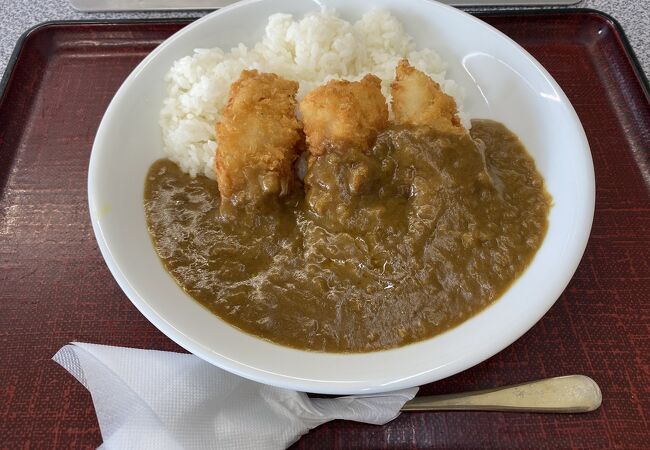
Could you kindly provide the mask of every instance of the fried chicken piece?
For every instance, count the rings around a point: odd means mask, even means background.
[[[307,205],[334,230],[347,216],[343,211],[354,211],[349,205],[353,197],[366,194],[376,186],[376,171],[371,171],[369,165],[373,160],[368,154],[374,144],[378,134],[388,126],[388,108],[381,90],[381,79],[369,73],[360,81],[333,80],[315,89],[307,95],[300,104],[304,125],[304,129],[309,152],[308,167],[304,180]]]
[[[297,145],[301,139],[301,126],[295,115],[296,102],[295,97],[298,87],[298,82],[286,80],[274,74],[268,73],[261,73],[256,70],[244,70],[237,81],[231,85],[229,101],[216,127],[218,143],[218,148],[215,160],[215,168],[223,209],[226,202],[236,206],[261,204],[270,197],[280,197],[288,194],[294,183],[293,163],[297,156]]]
[[[457,106],[455,100],[441,90],[440,85],[424,73],[412,67],[406,59],[402,59],[397,65],[395,81],[391,84],[392,102],[392,108],[396,124],[412,126],[426,126],[442,132],[466,133],[460,122],[457,113]]]
[[[388,108],[384,97],[381,92],[381,79],[369,73],[361,81],[353,82],[342,80],[333,80],[313,90],[300,102],[300,110],[303,116],[304,129],[309,150],[312,156],[322,155],[333,147],[356,149],[365,152],[373,145],[377,134],[387,126],[388,120]]]

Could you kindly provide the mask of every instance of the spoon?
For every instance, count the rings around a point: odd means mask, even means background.
[[[408,402],[402,407],[402,411],[427,411],[446,410],[489,411],[507,411],[553,413],[576,413],[589,412],[598,409],[602,401],[602,394],[595,381],[585,375],[570,375],[544,379],[513,385],[484,390],[445,395],[441,395],[418,397]]]

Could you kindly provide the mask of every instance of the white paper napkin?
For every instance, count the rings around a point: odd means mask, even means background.
[[[73,343],[62,348],[53,358],[83,384],[91,393],[104,442],[101,449],[283,449],[295,442],[312,428],[333,419],[344,419],[380,425],[396,419],[403,404],[415,396],[417,388],[407,389],[386,394],[342,397],[329,399],[309,398],[306,394],[253,382],[222,370],[190,354],[186,354],[79,343]]]

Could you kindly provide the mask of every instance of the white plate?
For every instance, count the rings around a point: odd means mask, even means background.
[[[260,382],[303,391],[337,394],[386,391],[433,382],[468,368],[501,351],[533,326],[555,302],[574,273],[586,245],[594,211],[594,175],[590,152],[582,126],[565,95],[548,73],[525,51],[497,30],[456,9],[426,0],[360,0],[264,0],[239,2],[202,18],[175,34],[147,57],[125,81],[108,108],[97,133],[90,160],[88,190],[92,222],[99,247],[115,279],[137,308],[160,330],[190,352],[229,371]],[[355,20],[372,7],[387,8],[400,19],[419,46],[434,47],[450,65],[448,75],[467,90],[465,109],[473,117],[500,120],[521,137],[544,177],[555,202],[550,213],[548,235],[530,267],[496,303],[454,329],[426,341],[392,350],[363,354],[331,354],[301,351],[268,343],[231,327],[187,296],[164,270],[148,237],[142,203],[145,175],[151,163],[164,155],[158,118],[165,90],[163,77],[175,59],[191,54],[195,47],[219,46],[227,49],[241,42],[250,44],[260,39],[268,15],[285,11],[299,16],[322,5],[335,7],[345,19]]]

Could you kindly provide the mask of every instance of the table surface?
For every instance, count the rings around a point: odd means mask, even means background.
[[[68,0],[43,0],[36,2],[32,0],[0,0],[0,75],[4,72],[7,64],[16,42],[22,33],[31,27],[41,22],[53,20],[64,20],[103,19],[196,17],[206,13],[202,12],[98,13],[83,13],[75,11],[71,6]],[[650,0],[583,0],[572,7],[593,8],[612,15],[621,24],[640,62],[642,68],[646,74],[650,73]],[[500,8],[491,8],[495,10]]]

